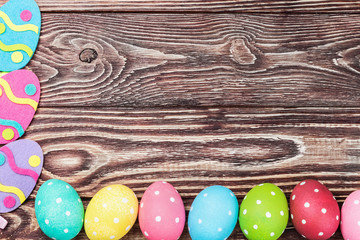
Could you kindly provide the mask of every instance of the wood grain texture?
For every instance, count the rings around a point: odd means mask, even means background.
[[[38,188],[45,181],[51,178],[62,179],[74,186],[86,203],[101,188],[114,183],[124,184],[132,188],[140,199],[146,188],[154,181],[167,180],[179,190],[188,211],[194,198],[203,188],[215,184],[221,184],[232,189],[240,201],[254,185],[264,182],[273,182],[283,189],[288,198],[294,186],[302,180],[309,178],[319,179],[334,193],[340,206],[349,193],[360,188],[360,149],[360,126],[359,122],[360,108],[298,108],[294,109],[280,108],[236,108],[168,109],[84,108],[41,108],[24,137],[37,141],[42,147],[45,154],[44,170],[35,191],[30,197],[26,204],[14,213],[3,215],[10,220],[9,228],[0,232],[0,238],[29,236],[33,238],[45,239],[36,224],[33,209],[33,202]],[[289,222],[288,230],[281,239],[300,239]],[[137,225],[125,239],[143,239]],[[230,239],[244,239],[238,228]],[[190,239],[187,230],[181,239]],[[341,239],[339,231],[332,239]],[[84,232],[76,239],[85,239]]]
[[[29,67],[40,77],[42,89],[41,107],[84,106],[93,107],[110,106],[141,107],[233,106],[309,107],[314,106],[338,106],[356,107],[360,106],[360,64],[360,15],[280,15],[211,14],[189,15],[156,14],[44,14],[43,27],[39,47]]]
[[[55,1],[51,0],[37,0],[40,7],[43,12],[93,12],[105,11],[112,12],[193,12],[253,12],[263,12],[267,13],[271,12],[292,13],[327,13],[331,12],[336,13],[360,13],[360,5],[358,1],[354,0],[339,0],[335,1],[329,0],[273,0],[266,1],[256,0],[223,0],[219,1],[209,0],[158,0],[156,1],[148,0],[91,0],[87,1],[83,0],[59,0]],[[4,3],[8,0],[0,0],[0,4]]]

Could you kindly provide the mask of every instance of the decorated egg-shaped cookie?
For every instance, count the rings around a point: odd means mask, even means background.
[[[241,229],[247,239],[252,240],[260,239],[265,240],[278,239],[282,234],[287,226],[289,214],[287,200],[285,195],[280,188],[273,184],[265,183],[257,186],[250,190],[242,202],[240,207],[239,220]]]
[[[36,111],[40,97],[40,84],[36,75],[32,72],[28,70],[18,70],[2,76],[0,76],[0,144],[5,144],[13,141],[22,136],[32,120]]]
[[[0,148],[0,213],[6,213],[14,210],[20,206],[32,192],[42,171],[43,161],[43,153],[40,147],[36,142],[29,140],[19,140],[8,144]]]
[[[38,44],[40,34],[41,22],[41,14],[38,6],[34,0],[11,0],[0,8],[0,71],[8,72],[20,69],[27,65],[27,64],[31,59],[35,51]]]

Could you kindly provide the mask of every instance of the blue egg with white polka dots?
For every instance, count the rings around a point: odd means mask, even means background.
[[[216,185],[217,186],[212,186],[205,189],[197,196],[191,206],[188,218],[188,224],[190,235],[193,240],[224,240],[230,236],[236,226],[239,208],[237,199],[234,193],[229,189],[225,187]]]
[[[50,238],[58,240],[69,240],[74,238],[82,229],[84,218],[84,207],[80,197],[74,188],[64,181],[55,179],[47,180],[40,188],[35,199],[35,212],[37,220],[41,230]]]

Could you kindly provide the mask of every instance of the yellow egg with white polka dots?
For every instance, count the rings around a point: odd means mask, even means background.
[[[85,232],[90,240],[116,239],[120,239],[129,232],[137,219],[138,207],[138,200],[134,192],[129,188],[123,185],[110,185],[97,192],[88,205],[85,215]]]

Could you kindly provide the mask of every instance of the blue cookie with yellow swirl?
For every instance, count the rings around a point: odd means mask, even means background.
[[[0,8],[0,71],[7,72],[18,70],[26,66],[31,59],[37,47],[40,35],[41,23],[41,15],[40,10],[37,4],[34,0],[10,0]]]

